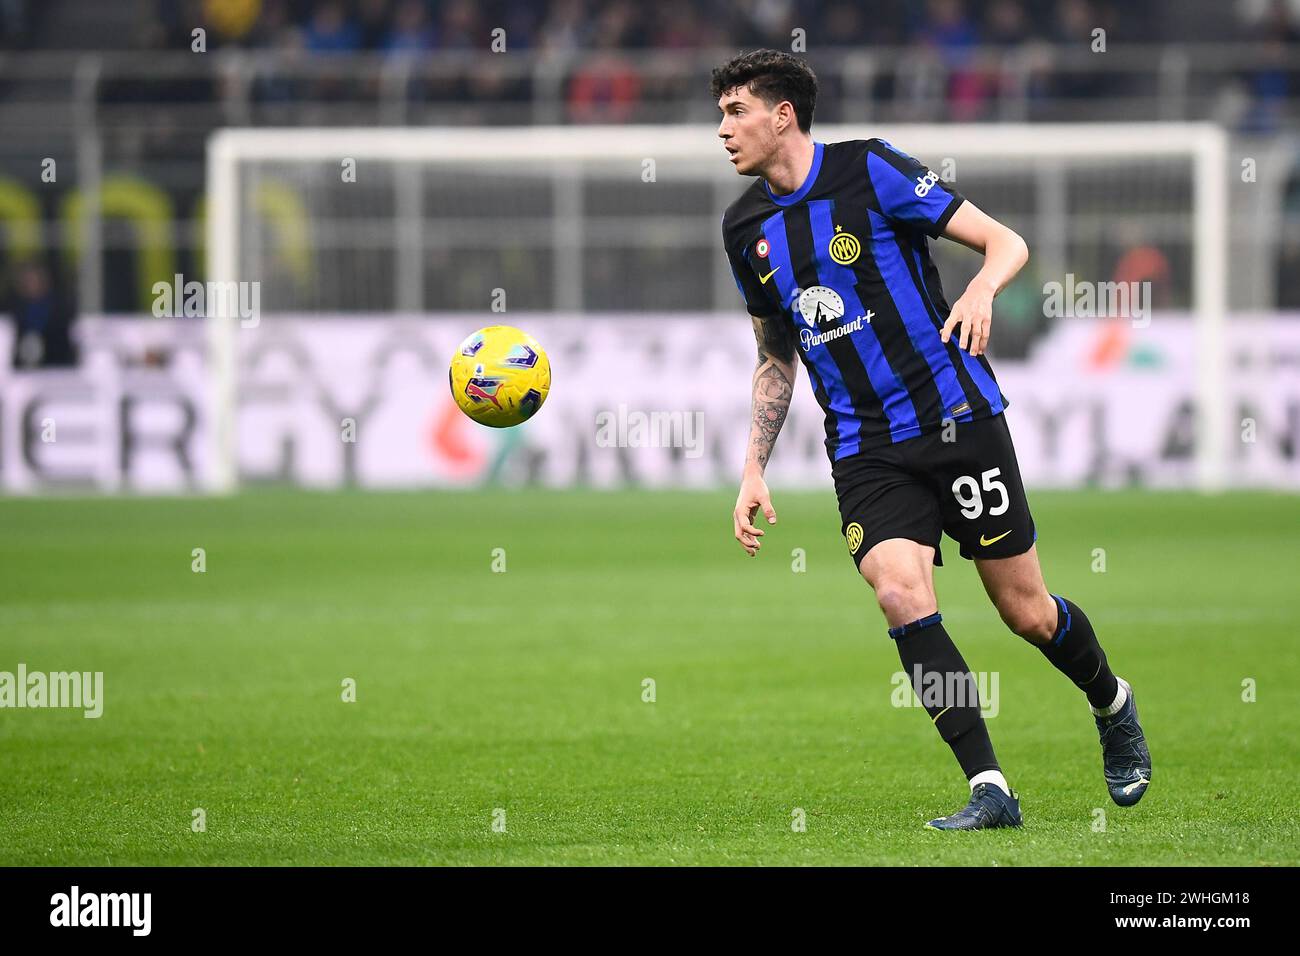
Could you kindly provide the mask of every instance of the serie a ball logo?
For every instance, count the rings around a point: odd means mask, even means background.
[[[858,239],[851,234],[840,232],[841,227],[837,226],[837,233],[830,241],[828,250],[832,259],[839,264],[848,265],[854,262],[860,254],[860,244]]]
[[[532,417],[540,408],[549,393],[551,378],[549,359],[537,340],[519,329],[508,326],[493,326],[478,330],[462,341],[453,357],[449,371],[449,382],[453,398],[466,415],[483,425],[500,428],[514,426]]]

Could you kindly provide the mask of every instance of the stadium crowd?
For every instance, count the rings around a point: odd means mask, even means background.
[[[1256,42],[1266,51],[1235,76],[1251,105],[1224,122],[1245,128],[1274,129],[1300,91],[1295,47],[1300,43],[1300,0],[887,0],[866,4],[852,0],[668,0],[650,5],[628,0],[156,0],[150,20],[134,33],[141,43],[162,50],[187,49],[195,24],[205,24],[210,48],[275,52],[289,65],[348,53],[407,60],[418,72],[432,66],[428,54],[487,50],[496,30],[507,51],[571,57],[564,89],[564,119],[573,122],[658,122],[664,117],[648,113],[647,103],[679,99],[684,94],[635,55],[654,52],[792,46],[796,30],[813,61],[823,52],[865,49],[895,51],[895,71],[910,64],[933,63],[947,74],[939,96],[948,103],[944,115],[912,118],[976,121],[998,119],[996,103],[1005,90],[1018,90],[1032,103],[1150,95],[1151,78],[1129,69],[1071,68],[1062,62],[1057,50],[1086,51],[1097,29],[1130,50],[1143,44]],[[465,104],[530,103],[537,92],[518,74],[507,74],[490,58],[480,58],[449,83],[445,74],[417,75],[406,89],[411,101]],[[356,83],[302,83],[287,71],[260,75],[253,97],[261,102],[337,101],[354,96]],[[882,104],[906,98],[912,91],[888,68],[872,82],[871,97]],[[1002,52],[1022,53],[1023,77],[1003,74]],[[471,111],[448,122],[494,123],[489,111]],[[1037,111],[1026,119],[1069,119]],[[1157,70],[1157,56],[1146,67]]]
[[[1169,18],[1168,12],[1180,8],[1196,14],[1190,5],[1116,0],[877,0],[869,5],[849,0],[669,0],[651,5],[627,0],[157,0],[148,37],[158,46],[184,46],[195,23],[206,23],[219,43],[253,47],[298,45],[315,54],[374,51],[396,54],[484,47],[490,29],[505,28],[512,49],[564,50],[598,48],[630,50],[733,46],[786,46],[794,28],[804,28],[811,44],[820,46],[915,45],[936,48],[955,60],[976,45],[1015,45],[1031,41],[1072,42],[1097,27],[1121,31],[1128,43],[1273,38],[1295,43],[1298,6],[1293,0],[1238,0],[1217,5],[1228,10],[1236,35],[1223,35],[1223,23],[1197,14]]]

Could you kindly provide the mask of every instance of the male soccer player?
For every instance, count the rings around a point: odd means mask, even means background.
[[[734,535],[748,554],[756,556],[765,532],[754,524],[758,509],[772,525],[777,519],[763,474],[791,402],[798,353],[825,414],[826,441],[847,545],[855,566],[874,591],[905,670],[941,738],[950,746],[971,787],[968,805],[926,825],[944,831],[1021,825],[1019,802],[1001,771],[982,717],[973,676],[943,625],[933,588],[932,565],[941,565],[940,536],[946,531],[976,568],[1004,623],[1085,692],[1100,735],[1105,781],[1114,802],[1125,807],[1140,801],[1151,779],[1151,762],[1129,684],[1112,672],[1088,618],[1075,603],[1047,591],[1037,558],[1036,535],[1003,411],[1007,405],[986,358],[993,299],[1023,267],[1029,252],[1021,237],[983,212],[919,162],[880,139],[820,143],[810,135],[818,82],[807,64],[783,52],[762,50],[739,56],[713,71],[711,90],[723,115],[718,133],[738,174],[758,177],[722,217],[723,240],[735,279],[752,317],[758,348],[748,453],[734,514]],[[927,242],[942,235],[983,254],[984,266],[949,308]],[[934,687],[949,690],[935,701]]]

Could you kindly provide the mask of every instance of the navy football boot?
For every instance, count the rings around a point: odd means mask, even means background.
[[[1139,720],[1131,686],[1121,678],[1117,678],[1127,693],[1126,701],[1117,713],[1109,717],[1094,716],[1102,748],[1104,777],[1112,800],[1119,806],[1132,806],[1140,800],[1146,791],[1152,775],[1152,761]]]
[[[1022,821],[1018,800],[1015,796],[1009,796],[994,784],[980,783],[974,787],[968,805],[953,814],[926,822],[926,828],[941,830],[970,830],[1006,827],[1021,827]]]

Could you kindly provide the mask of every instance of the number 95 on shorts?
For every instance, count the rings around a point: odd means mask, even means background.
[[[1005,417],[1001,415],[950,425],[948,429],[929,433],[884,448],[874,449],[834,462],[832,468],[846,542],[855,567],[873,546],[892,537],[906,538],[935,547],[935,564],[942,564],[940,542],[944,533],[958,542],[961,556],[969,559],[1002,558],[1025,553],[1037,539]]]

